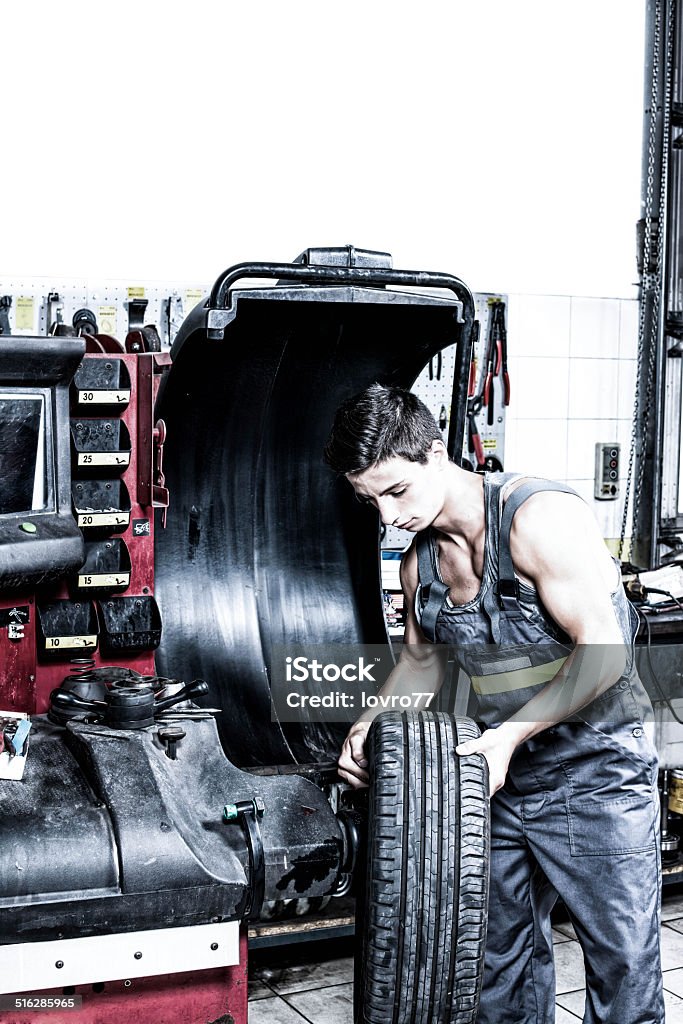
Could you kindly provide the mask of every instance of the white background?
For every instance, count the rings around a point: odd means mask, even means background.
[[[382,0],[159,3],[147,0],[110,3],[9,0],[2,5],[2,209],[0,217],[0,279],[54,275],[82,280],[125,278],[129,281],[212,281],[226,265],[248,259],[289,260],[308,245],[351,244],[392,251],[396,267],[454,272],[478,290],[634,297],[636,222],[639,216],[645,3],[640,0],[516,0],[480,0],[410,3]]]

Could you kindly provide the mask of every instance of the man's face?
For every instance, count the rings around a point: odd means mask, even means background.
[[[445,477],[444,468],[448,463],[447,454],[442,442],[434,442],[425,465],[394,456],[358,474],[346,474],[360,500],[373,504],[378,510],[383,523],[416,532],[424,529],[433,523],[442,510],[445,496]]]

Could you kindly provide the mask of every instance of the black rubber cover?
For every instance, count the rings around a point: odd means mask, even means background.
[[[437,712],[390,712],[377,717],[368,735],[370,783],[366,885],[361,884],[356,919],[355,1024],[472,1024],[476,1020],[482,976],[488,900],[489,843],[488,770],[482,755],[460,757],[454,753],[457,743],[480,735],[474,721]]]
[[[205,308],[199,307],[187,318],[173,348],[173,367],[163,384],[156,415],[168,424],[163,466],[171,496],[166,529],[156,531],[156,585],[163,626],[157,671],[180,679],[204,678],[210,685],[209,705],[223,709],[218,722],[226,755],[239,767],[335,760],[349,726],[320,723],[301,725],[271,721],[270,675],[276,644],[387,643],[382,606],[376,511],[355,501],[351,487],[324,465],[321,453],[339,403],[375,381],[409,388],[432,355],[452,344],[458,344],[459,366],[467,349],[457,303],[452,299],[368,289],[273,289],[236,299],[236,312],[220,342],[208,338]]]

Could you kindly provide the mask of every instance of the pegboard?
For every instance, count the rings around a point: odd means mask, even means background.
[[[133,299],[147,299],[143,323],[157,326],[163,348],[170,348],[185,317],[210,291],[210,285],[154,284],[118,281],[75,283],[71,279],[0,279],[0,296],[11,296],[8,317],[11,335],[46,336],[53,322],[62,322],[70,325],[77,310],[89,309],[96,317],[98,333],[110,335],[123,342],[129,330],[129,302]],[[434,357],[417,378],[412,390],[428,405],[440,427],[445,444],[448,437],[456,353],[454,344]],[[502,402],[500,377],[493,380],[494,423],[488,424],[488,408],[482,408],[477,417],[477,425],[485,456],[497,459],[500,466],[504,464],[505,434],[505,408]],[[493,293],[474,293],[475,315],[480,325],[479,336],[473,351],[473,363],[476,370],[474,394],[480,394],[486,374],[486,354],[491,314],[491,299],[503,300],[507,311],[507,296]],[[402,551],[411,543],[414,534],[388,526],[382,533],[381,548]],[[394,563],[382,560],[384,599],[394,600],[400,586]],[[397,622],[389,630],[397,635],[402,633],[403,608],[396,609]],[[468,458],[468,425],[466,421],[462,456]]]
[[[110,335],[123,342],[128,332],[129,318],[128,304],[131,299],[145,299],[148,303],[144,317],[144,324],[153,324],[158,328],[164,349],[170,347],[184,318],[210,291],[210,285],[173,285],[117,282],[77,283],[67,279],[36,278],[32,279],[0,279],[0,296],[10,296],[12,301],[8,313],[11,335],[44,336],[48,334],[51,322],[60,321],[70,325],[77,310],[90,309],[97,319],[99,333]]]

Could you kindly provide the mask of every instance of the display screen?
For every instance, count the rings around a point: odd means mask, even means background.
[[[41,394],[32,393],[28,394],[0,392],[0,515],[34,512],[45,510],[48,502],[48,491],[46,466],[45,421],[45,397]]]

